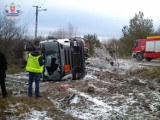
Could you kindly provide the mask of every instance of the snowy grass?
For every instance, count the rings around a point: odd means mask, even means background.
[[[114,66],[112,66],[106,61],[102,59],[96,58],[88,58],[87,62],[89,63],[86,67],[87,73],[83,80],[79,81],[72,81],[54,82],[50,82],[41,83],[42,88],[41,89],[45,94],[42,98],[38,99],[26,97],[27,93],[21,91],[27,90],[27,84],[24,83],[28,80],[27,73],[22,72],[17,74],[7,75],[7,84],[11,93],[16,92],[17,95],[12,94],[8,98],[0,99],[0,119],[6,119],[6,115],[8,120],[13,119],[17,120],[21,119],[28,120],[50,120],[59,119],[63,120],[67,119],[74,120],[74,116],[78,120],[115,120],[120,119],[118,120],[149,119],[158,120],[159,113],[160,109],[159,105],[160,103],[159,85],[158,81],[160,77],[159,71],[159,67],[146,67],[142,66],[131,60],[127,59],[118,59],[114,62]],[[62,92],[58,91],[59,86],[63,83],[71,84],[72,87]],[[60,107],[62,103],[66,97],[73,93],[76,95],[70,101],[64,102],[64,108]],[[88,85],[92,85],[94,87],[94,91],[92,93],[88,93],[86,89]],[[21,85],[20,81],[24,82]],[[13,80],[13,82],[10,81]]]
[[[16,97],[12,96],[14,97],[9,97],[2,99],[0,99],[0,107],[1,111],[0,114],[0,118],[6,118],[4,117],[8,116],[8,119],[14,118],[15,119],[22,118],[20,117],[24,118],[24,117],[29,115],[31,119],[32,118],[36,118],[39,116],[40,117],[44,115],[42,114],[47,114],[42,110],[48,109],[51,105],[52,107],[52,103],[48,100],[44,98],[39,99],[26,97],[19,96],[21,97]],[[38,113],[37,115],[34,113]],[[33,119],[35,120],[37,119]],[[38,112],[39,111],[41,112]],[[27,113],[29,114],[26,114]]]

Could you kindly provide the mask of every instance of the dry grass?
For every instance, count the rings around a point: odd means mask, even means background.
[[[37,98],[21,97],[23,96],[19,97],[11,96],[12,97],[2,98],[0,100],[0,118],[3,118],[4,119],[6,115],[20,116],[21,115],[25,113],[31,112],[29,111],[32,109],[39,111],[46,110],[52,106],[53,106],[52,102],[47,99],[43,98],[35,99]]]
[[[12,74],[20,72],[24,72],[25,70],[25,69],[20,67],[20,65],[16,65],[12,64],[14,65],[8,65],[7,74]]]
[[[160,67],[147,67],[149,68],[145,68],[138,71],[137,76],[143,79],[147,79],[154,80],[152,79],[156,80],[159,84],[160,82]]]
[[[76,120],[73,116],[65,114],[64,112],[59,109],[53,104],[51,100],[50,100],[46,97],[42,96],[41,98],[30,97],[22,95],[23,96],[17,96],[19,97],[14,96],[10,96],[6,98],[0,98],[0,120],[4,120],[8,119],[5,117],[9,117],[16,116],[18,118],[23,120],[25,116],[25,113],[29,113],[33,110],[42,111],[47,111],[47,116],[51,118],[53,118],[57,120],[61,119],[72,120]]]
[[[135,70],[134,71],[130,70],[127,71],[127,75],[130,76],[136,76],[143,79],[154,80],[156,80],[159,84],[160,82],[160,67],[159,66],[155,67],[154,66],[151,66],[147,67]]]

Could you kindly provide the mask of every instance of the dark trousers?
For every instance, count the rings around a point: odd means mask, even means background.
[[[5,78],[0,78],[0,82],[2,95],[4,97],[8,96],[7,95],[5,82]]]
[[[38,97],[40,92],[39,90],[40,76],[42,74],[37,73],[29,72],[29,81],[28,92],[28,96],[32,96],[32,85],[35,80],[35,93],[36,97]]]

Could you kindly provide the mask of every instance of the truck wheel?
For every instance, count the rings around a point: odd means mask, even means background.
[[[47,81],[46,77],[43,76],[42,78],[42,82],[46,82]]]
[[[75,80],[79,80],[80,78],[79,73],[77,72],[72,74],[73,78],[71,79]]]
[[[142,61],[143,57],[143,54],[141,53],[137,53],[136,56],[136,58],[138,61]]]
[[[146,58],[145,57],[146,61],[151,61],[153,59],[151,58]]]

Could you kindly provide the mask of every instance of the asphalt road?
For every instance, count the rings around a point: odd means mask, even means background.
[[[155,59],[150,61],[146,61],[145,59],[141,61],[137,61],[136,59],[133,59],[133,61],[139,64],[149,66],[160,66],[160,59]]]

